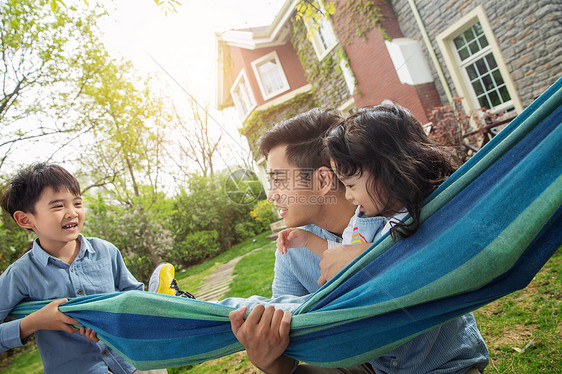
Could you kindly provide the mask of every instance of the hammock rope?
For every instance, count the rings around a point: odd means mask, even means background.
[[[284,354],[299,360],[326,367],[345,367],[371,361],[425,331],[471,311],[526,286],[562,243],[562,146],[562,78],[555,83],[467,162],[429,197],[422,211],[422,224],[416,234],[405,240],[395,241],[388,235],[380,240],[298,307],[293,314],[290,345]],[[95,330],[103,341],[126,357],[137,368],[144,370],[193,364],[227,355],[244,349],[231,332],[228,314],[233,308],[222,305],[146,292],[132,291],[121,293],[94,295],[74,299],[61,306],[60,310]],[[45,305],[47,301],[21,303],[12,312],[11,316],[22,317]]]

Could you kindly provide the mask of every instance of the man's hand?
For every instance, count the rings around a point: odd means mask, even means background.
[[[20,333],[22,340],[35,332],[39,330],[56,330],[65,331],[71,334],[77,332],[79,329],[71,325],[80,323],[76,320],[60,312],[58,307],[69,300],[65,298],[53,301],[38,310],[23,318],[20,323]]]
[[[317,282],[321,286],[324,284],[338,273],[356,258],[368,248],[370,247],[372,243],[361,243],[363,244],[351,245],[342,245],[336,246],[324,251],[322,260],[319,265],[321,270],[321,275]]]
[[[291,312],[278,309],[277,310],[272,306],[257,305],[251,312],[245,322],[243,318],[248,308],[242,307],[237,310],[230,312],[229,316],[233,333],[246,349],[249,358],[252,363],[261,370],[270,374],[283,373],[289,373],[293,368],[295,361],[287,356],[282,356],[289,343],[289,337],[291,316]]]
[[[299,248],[308,246],[308,238],[311,233],[305,230],[300,229],[296,228],[289,228],[283,230],[279,232],[277,238],[276,243],[278,251],[282,254],[286,254],[288,248]]]

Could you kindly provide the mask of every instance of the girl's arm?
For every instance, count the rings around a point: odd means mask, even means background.
[[[290,228],[279,232],[277,239],[277,247],[279,252],[283,254],[287,253],[287,248],[298,248],[305,247],[319,257],[323,259],[323,254],[328,248],[328,241],[308,231],[301,229]]]

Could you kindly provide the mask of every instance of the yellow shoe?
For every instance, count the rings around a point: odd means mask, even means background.
[[[172,288],[172,282],[176,280],[174,278],[175,274],[175,270],[174,266],[169,263],[160,263],[153,272],[150,278],[148,289],[149,292],[154,292],[162,294],[171,295],[176,296],[176,289]]]

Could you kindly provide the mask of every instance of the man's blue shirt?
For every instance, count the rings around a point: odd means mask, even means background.
[[[394,373],[398,374],[413,373],[465,373],[468,368],[475,367],[482,371],[488,365],[488,350],[478,329],[473,314],[469,313],[427,331],[419,335],[401,346],[370,362],[377,374]],[[274,303],[277,308],[293,310],[319,288],[317,280],[320,276],[319,264],[321,259],[305,248],[290,248],[285,255],[276,251],[275,275],[272,287],[273,291],[273,298],[270,302],[259,298],[250,299],[252,306],[259,303],[265,304]],[[375,226],[362,232],[375,236],[366,238],[370,243],[377,239],[386,220],[374,220],[381,217],[366,217],[357,219],[356,224]],[[314,225],[308,225],[303,228],[325,239],[339,243],[343,240],[336,235]]]
[[[41,248],[37,240],[33,243],[33,248],[12,264],[0,276],[0,287],[2,294],[0,301],[0,320],[4,320],[7,315],[18,303],[31,299],[49,299],[72,298],[95,294],[144,289],[143,284],[137,281],[128,270],[118,249],[109,242],[96,238],[86,238],[80,235],[81,249],[75,260],[70,265],[50,255]],[[131,373],[136,369],[102,342],[94,343],[77,333],[71,334],[61,331],[38,330],[35,334],[36,342],[40,351],[45,373],[93,373],[108,374],[108,367],[114,374]],[[0,352],[22,345],[20,334],[20,320],[14,320],[0,324]]]

